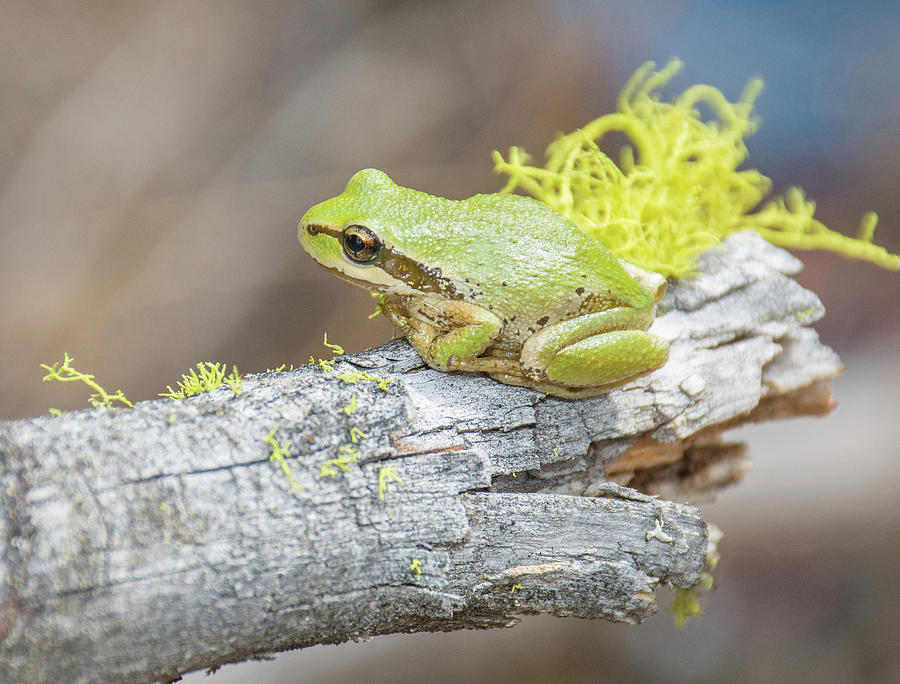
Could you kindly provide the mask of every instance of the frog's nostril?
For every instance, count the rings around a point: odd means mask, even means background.
[[[314,236],[321,232],[321,226],[314,224],[308,224],[306,228],[307,233],[311,236]]]

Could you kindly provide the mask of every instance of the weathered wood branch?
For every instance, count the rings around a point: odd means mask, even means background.
[[[0,424],[0,600],[0,681],[150,681],[290,648],[393,632],[511,625],[519,614],[537,612],[638,622],[655,609],[653,590],[661,581],[685,588],[697,583],[709,552],[707,528],[698,509],[647,495],[665,492],[680,501],[734,482],[744,469],[742,448],[720,442],[721,431],[743,421],[828,411],[831,378],[842,370],[838,358],[805,326],[823,315],[818,299],[789,278],[801,264],[753,234],[739,234],[701,260],[702,276],[671,285],[653,330],[671,340],[671,359],[661,370],[606,395],[578,401],[560,400],[484,378],[433,372],[401,340],[338,361],[332,373],[317,367],[247,376],[240,396],[225,388],[181,401],[147,401],[130,410],[98,409]],[[275,428],[278,443],[289,448],[288,464],[296,491],[263,439]],[[339,375],[357,369],[391,380],[389,393],[368,382]],[[340,456],[355,462],[331,463],[335,477],[322,476],[321,465]]]

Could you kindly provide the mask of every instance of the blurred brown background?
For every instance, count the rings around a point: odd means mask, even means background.
[[[863,210],[874,209],[882,217],[875,241],[900,252],[900,42],[900,8],[895,1],[869,2],[540,2],[360,2],[92,1],[43,3],[1,0],[0,10],[0,419],[86,406],[87,389],[41,383],[40,363],[61,360],[64,350],[109,389],[122,388],[132,400],[152,398],[198,360],[223,361],[250,372],[303,361],[320,350],[323,330],[351,351],[381,343],[391,335],[386,322],[366,319],[374,304],[365,293],[320,271],[296,244],[296,223],[308,206],[339,192],[354,170],[377,165],[405,185],[453,197],[496,190],[503,182],[491,173],[490,150],[521,144],[538,157],[551,138],[610,110],[623,81],[645,60],[681,56],[687,65],[670,94],[698,81],[712,83],[734,99],[750,76],[762,75],[768,84],[757,105],[764,127],[750,140],[751,160],[781,188],[797,183],[818,201],[820,219],[833,228],[852,233]],[[705,510],[726,532],[717,590],[705,599],[707,614],[678,631],[665,614],[640,627],[533,617],[514,630],[394,637],[285,654],[274,663],[225,667],[212,682],[398,681],[900,681],[900,593],[894,580],[900,549],[900,275],[826,254],[804,253],[803,282],[821,296],[829,312],[817,329],[849,367],[835,389],[841,406],[831,417],[745,430],[755,465],[745,482]]]

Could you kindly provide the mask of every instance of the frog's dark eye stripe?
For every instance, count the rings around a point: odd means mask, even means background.
[[[323,225],[313,224],[311,223],[306,226],[306,232],[311,236],[316,236],[320,234],[323,234],[331,236],[337,239],[341,239],[343,233],[338,229],[333,229]]]
[[[345,254],[352,260],[361,263],[371,262],[379,255],[382,245],[381,241],[373,231],[363,225],[350,225],[344,229],[342,242]]]

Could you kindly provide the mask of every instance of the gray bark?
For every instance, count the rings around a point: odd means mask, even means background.
[[[226,387],[181,401],[145,401],[130,409],[94,409],[0,424],[0,681],[151,681],[292,648],[396,632],[512,625],[520,614],[537,612],[637,622],[655,610],[653,590],[661,583],[687,588],[697,583],[711,549],[706,525],[697,508],[648,495],[695,498],[737,480],[746,464],[741,446],[721,443],[720,432],[742,421],[821,412],[830,409],[830,379],[842,370],[838,359],[807,326],[823,314],[820,302],[790,278],[801,266],[793,257],[746,232],[732,237],[700,261],[701,276],[672,284],[652,331],[671,340],[671,357],[663,369],[608,394],[579,401],[561,400],[471,375],[439,373],[426,368],[403,340],[338,360],[332,373],[317,367],[247,376],[239,397]],[[320,476],[320,466],[351,442],[351,428],[360,429],[358,461],[334,478]],[[293,489],[263,439],[275,427],[297,489]],[[347,383],[336,376],[356,368],[390,380],[388,393],[372,382]],[[392,466],[402,483],[388,481],[383,501],[379,496],[379,471]]]

